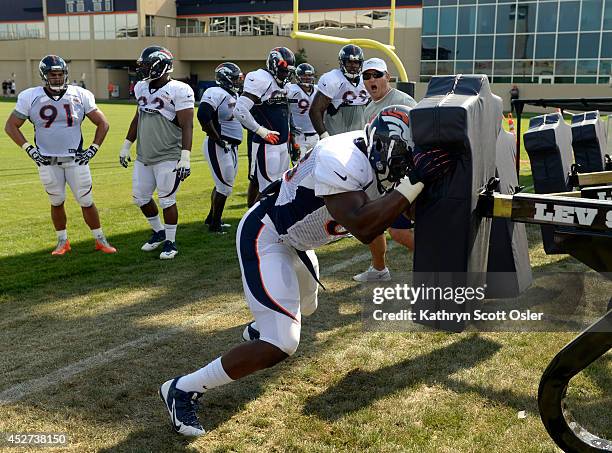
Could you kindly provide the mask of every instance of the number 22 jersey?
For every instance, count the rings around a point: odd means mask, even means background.
[[[82,150],[83,140],[80,127],[85,115],[97,109],[94,96],[90,91],[77,86],[68,86],[66,92],[58,99],[51,98],[42,86],[27,89],[19,93],[15,110],[16,116],[22,119],[27,119],[33,124],[35,132],[35,143],[40,153],[45,156],[54,157],[67,157],[74,156],[76,152]]]

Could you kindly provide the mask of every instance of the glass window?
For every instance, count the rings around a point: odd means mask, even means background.
[[[424,8],[426,6],[438,6],[439,2],[439,0],[423,0],[422,4],[423,4]]]
[[[432,8],[425,8],[423,11],[423,21],[422,19],[423,27],[423,34],[424,36],[437,34],[438,9]]]
[[[459,0],[459,5],[469,5],[478,3],[475,1],[477,0]]]
[[[529,77],[532,75],[533,67],[533,62],[531,61],[515,61],[514,64],[514,69],[513,71],[514,75],[522,76],[525,77]]]
[[[438,63],[437,74],[440,75],[447,75],[454,74],[454,66],[453,62],[440,62]]]
[[[454,35],[456,31],[457,8],[450,8],[440,8],[440,12],[439,35]]]
[[[138,35],[138,15],[136,14],[127,14],[127,33],[128,37],[137,37]],[[198,32],[200,32],[201,31],[200,26],[201,22],[197,21],[198,28]]]
[[[492,61],[476,61],[474,66],[474,73],[479,74],[485,74],[489,76],[493,75],[492,74]]]
[[[115,34],[116,38],[123,38],[127,37],[127,24],[126,19],[127,19],[125,14],[119,14],[115,15],[116,20],[115,27]]]
[[[543,35],[539,34],[541,35],[537,35],[536,43],[536,47],[535,58],[554,58],[555,52],[555,35]]]
[[[53,16],[48,16],[48,20],[49,40],[58,40],[59,38],[59,34],[58,17]],[[0,32],[1,36],[2,32]]]
[[[89,40],[91,36],[90,35],[90,16],[88,15],[81,15],[83,16],[79,16],[80,21],[79,19],[80,39],[83,40]]]
[[[491,59],[493,56],[493,36],[476,36],[476,59]]]
[[[534,71],[535,75],[552,75],[553,73],[553,62],[549,60],[544,60],[542,61],[537,61],[535,62]]]
[[[59,16],[58,18],[59,24],[58,22],[59,30],[59,39],[62,40],[69,40],[69,20],[68,16]]]
[[[555,62],[555,75],[574,75],[575,71],[575,60],[560,60]]]
[[[436,67],[436,63],[434,62],[421,62],[421,75],[435,75]]]
[[[457,4],[457,0],[440,0],[440,5],[455,5]]]
[[[557,59],[566,58],[575,58],[576,56],[577,35],[573,33],[571,34],[559,34],[557,38],[557,48],[556,57]]]
[[[476,7],[460,7],[458,15],[458,34],[475,34]]]
[[[578,60],[576,73],[580,75],[597,75],[598,60]]]
[[[474,73],[473,68],[473,61],[456,61],[455,64],[455,69],[456,73],[465,74],[470,74]]]
[[[94,27],[94,39],[104,39],[104,17],[101,15],[93,15]]]
[[[474,37],[470,36],[462,36],[457,38],[457,49],[456,58],[462,60],[472,60],[474,57]]]
[[[597,58],[599,49],[599,40],[600,36],[599,33],[580,33],[580,38],[578,56],[580,58]]]
[[[515,5],[498,5],[497,10],[497,20],[496,33],[514,33],[515,11]]]
[[[357,28],[372,28],[372,16],[371,12],[363,11],[357,11]],[[314,31],[313,23],[316,22],[316,17],[318,13],[310,13],[311,19],[310,21],[311,25],[310,29]],[[438,11],[435,8],[434,11]],[[437,23],[436,26],[437,29]]]
[[[511,75],[512,73],[512,62],[510,61],[505,61],[501,62],[499,61],[495,61],[494,64],[494,75]]]
[[[390,15],[388,11],[372,11],[373,28],[389,28],[389,19]],[[326,21],[328,17],[328,12],[326,12]]]
[[[599,75],[602,76],[612,76],[612,60],[601,60],[599,66]]]
[[[440,37],[438,44],[438,60],[455,60],[455,37]]]
[[[356,11],[341,11],[341,18],[342,28],[356,28]],[[282,16],[283,28],[290,34],[292,28],[293,14],[287,14]],[[402,22],[403,18],[403,13],[406,11],[401,9],[396,11],[396,26],[399,27]]]
[[[513,35],[497,35],[495,42],[495,59],[512,59],[513,55]]]
[[[576,77],[576,83],[592,84],[597,83],[597,77]]]
[[[516,35],[515,38],[514,59],[529,59],[533,58],[534,54],[534,47],[535,35]]]
[[[612,58],[612,32],[602,33],[601,52],[600,57],[603,58]]]
[[[478,7],[477,28],[477,32],[480,34],[494,33],[495,13],[495,5],[487,5]]]
[[[544,2],[539,4],[538,18],[537,25],[537,32],[555,32],[557,23],[557,10],[558,4],[555,2]]]
[[[80,35],[79,28],[79,16],[69,16],[69,32],[70,40],[79,40]]]
[[[599,30],[601,23],[602,0],[583,0],[582,3],[581,19],[580,24],[580,29],[584,31],[591,30]]]
[[[437,48],[436,37],[423,37],[422,40],[422,45],[421,60],[435,60],[437,55],[436,54]]]
[[[605,0],[604,21],[603,25],[603,29],[608,31],[612,29],[612,0]]]
[[[573,1],[569,2],[560,2],[559,20],[559,24],[558,31],[576,31],[578,28],[579,8],[580,6],[578,1]]]
[[[571,76],[562,76],[560,77],[555,77],[554,79],[555,83],[561,84],[563,83],[567,84],[571,84],[575,83],[575,77]]]
[[[536,3],[528,3],[526,4],[520,4],[516,6],[516,12],[517,10],[516,19],[517,22],[516,27],[516,32],[519,33],[534,32],[535,30],[536,9],[537,5]]]

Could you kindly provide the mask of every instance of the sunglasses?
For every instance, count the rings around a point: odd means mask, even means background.
[[[368,79],[373,78],[377,79],[382,78],[385,74],[382,72],[377,71],[373,73],[371,73],[367,72],[362,74],[363,80],[370,80]]]

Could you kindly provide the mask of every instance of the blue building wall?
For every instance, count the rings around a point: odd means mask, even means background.
[[[42,0],[21,0],[17,1],[5,0],[0,3],[0,22],[34,21],[44,21]]]
[[[114,5],[113,7],[115,12],[136,11],[137,9],[137,0],[114,0]],[[48,14],[66,14],[66,4],[65,0],[47,0],[47,10]]]

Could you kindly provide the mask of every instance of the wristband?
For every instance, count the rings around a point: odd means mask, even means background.
[[[181,153],[181,160],[185,160],[189,161],[190,159],[191,151],[189,150],[182,150]]]
[[[134,143],[126,139],[123,144],[122,149],[130,150],[132,144]]]
[[[329,133],[326,131],[323,132],[323,133],[319,135],[320,139],[323,139],[329,137]]]
[[[30,143],[26,141],[22,146],[21,144],[22,149],[26,151],[31,147],[32,147],[34,146],[30,144]]]

